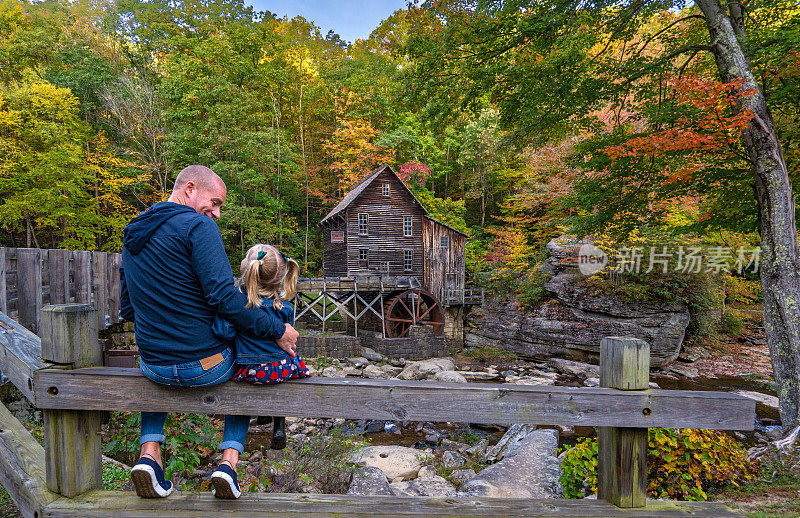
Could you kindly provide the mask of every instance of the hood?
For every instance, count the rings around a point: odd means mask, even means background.
[[[123,230],[123,245],[134,255],[139,253],[144,247],[156,231],[162,224],[175,215],[188,212],[195,213],[194,209],[190,207],[172,202],[158,202],[149,209],[135,217]]]

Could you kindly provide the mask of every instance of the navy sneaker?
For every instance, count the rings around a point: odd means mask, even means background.
[[[153,460],[142,456],[131,471],[131,478],[138,496],[144,498],[162,498],[170,495],[174,489],[172,482],[165,479],[163,469]]]
[[[240,497],[241,491],[238,484],[236,471],[226,464],[220,464],[211,475],[211,482],[213,486],[212,493],[216,497],[226,499],[236,499]]]

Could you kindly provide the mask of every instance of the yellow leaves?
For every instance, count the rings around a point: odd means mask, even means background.
[[[319,73],[317,64],[313,58],[309,49],[305,46],[295,45],[288,50],[286,58],[288,63],[300,72],[300,74],[314,79],[318,77]]]

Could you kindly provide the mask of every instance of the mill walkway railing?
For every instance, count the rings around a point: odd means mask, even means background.
[[[189,388],[157,385],[144,378],[137,369],[99,367],[102,356],[97,337],[98,319],[91,306],[80,304],[48,305],[41,309],[39,337],[0,312],[0,370],[44,415],[44,447],[39,444],[4,406],[0,405],[0,481],[25,517],[115,517],[208,516],[213,513],[228,516],[367,517],[514,516],[737,516],[724,506],[716,503],[646,501],[647,428],[654,427],[752,430],[755,401],[728,393],[648,389],[649,345],[639,339],[610,337],[601,341],[601,388],[444,383],[440,382],[333,378],[312,378],[267,387],[229,382],[213,387]],[[220,501],[207,493],[178,492],[165,499],[141,499],[131,492],[102,490],[100,425],[102,410],[193,412],[211,414],[282,415],[290,408],[294,416],[338,418],[440,421],[477,423],[599,426],[599,500],[531,500],[484,498],[454,498],[248,493],[236,501]]]

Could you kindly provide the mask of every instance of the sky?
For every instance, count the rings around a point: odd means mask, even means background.
[[[381,21],[389,17],[395,10],[406,7],[406,0],[245,0],[245,3],[252,5],[257,10],[267,10],[280,17],[285,15],[291,18],[299,14],[321,28],[321,32],[324,36],[329,30],[333,30],[345,40],[351,42],[358,38],[366,39]]]

